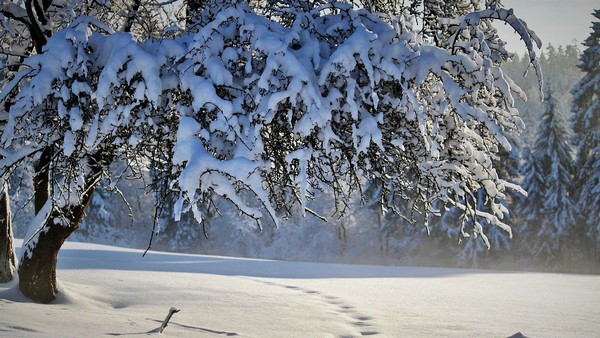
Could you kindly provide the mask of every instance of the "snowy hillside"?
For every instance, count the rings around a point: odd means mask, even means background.
[[[151,331],[159,326],[172,306],[180,308],[162,334],[166,337],[217,337],[226,336],[249,337],[359,337],[363,336],[396,337],[507,337],[519,332],[529,337],[591,337],[600,333],[600,276],[473,271],[475,270],[298,263],[151,252],[142,259],[142,251],[90,244],[67,242],[61,252],[58,275],[62,289],[56,302],[49,305],[34,304],[20,295],[15,284],[0,284],[0,337],[43,337],[122,336],[155,335]]]

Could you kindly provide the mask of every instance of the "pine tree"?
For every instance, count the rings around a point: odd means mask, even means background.
[[[545,110],[537,133],[533,151],[527,158],[523,186],[530,193],[523,205],[520,214],[524,215],[529,233],[530,250],[533,255],[533,260],[557,269],[562,269],[561,259],[568,259],[567,255],[571,255],[565,247],[567,236],[574,234],[576,204],[572,197],[573,184],[572,177],[573,170],[566,123],[552,90],[548,89],[546,96]]]
[[[535,156],[533,151],[527,146],[523,151],[523,164],[520,170],[523,176],[522,186],[527,192],[527,196],[522,198],[519,204],[518,213],[524,222],[523,231],[528,231],[530,226],[537,226],[542,217],[540,211],[542,210],[545,191],[546,190],[543,171],[540,163]]]
[[[588,230],[588,234],[593,238],[596,244],[596,254],[600,254],[600,21],[595,21],[592,25],[592,32],[583,45],[587,47],[583,52],[580,58],[579,68],[586,74],[572,89],[573,99],[572,110],[573,114],[571,122],[574,133],[573,142],[576,148],[576,166],[578,170],[575,180],[576,192],[581,218]],[[600,19],[600,9],[593,12],[595,18]]]
[[[572,194],[573,187],[572,176],[573,170],[571,152],[567,137],[569,134],[564,117],[556,100],[553,96],[552,90],[547,92],[546,109],[544,113],[538,139],[536,143],[536,151],[542,152],[541,156],[542,166],[545,173],[545,180],[548,188],[544,204],[544,212],[556,228],[556,233],[560,235],[569,233],[568,226],[574,224],[574,213],[575,209]]]
[[[523,161],[520,169],[523,179],[521,183],[522,188],[527,191],[527,195],[519,197],[516,210],[516,216],[520,224],[520,228],[515,231],[520,260],[524,266],[530,264],[530,243],[535,243],[536,239],[534,230],[539,228],[542,217],[541,212],[543,205],[543,199],[545,190],[544,177],[539,161],[534,157],[534,153],[530,147],[524,147],[522,154]]]

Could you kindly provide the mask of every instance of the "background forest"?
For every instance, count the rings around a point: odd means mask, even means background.
[[[570,129],[578,126],[577,92],[585,73],[582,69],[583,49],[575,44],[569,46],[549,47],[543,52],[540,62],[544,75],[543,101],[534,71],[528,72],[530,61],[528,56],[518,56],[502,67],[527,95],[528,102],[515,97],[517,107],[527,127],[521,135],[512,138],[513,150],[496,159],[496,167],[505,179],[523,186],[529,193],[527,197],[516,194],[509,196],[506,202],[511,213],[508,222],[513,228],[513,239],[498,227],[489,226],[486,232],[492,246],[489,250],[482,238],[461,238],[461,211],[440,206],[437,214],[412,222],[392,212],[382,212],[376,184],[363,183],[372,199],[357,199],[349,202],[349,212],[339,216],[332,192],[326,191],[307,204],[316,215],[296,212],[277,229],[266,216],[260,227],[257,221],[244,215],[226,199],[217,197],[204,210],[205,220],[201,225],[189,214],[184,214],[177,223],[171,213],[173,201],[165,200],[166,206],[155,212],[155,196],[139,178],[119,179],[117,185],[106,179],[96,191],[80,229],[71,236],[69,240],[142,248],[182,252],[288,260],[407,265],[448,266],[484,268],[600,273],[600,250],[598,230],[594,225],[599,213],[597,207],[585,210],[576,199],[585,189],[585,176],[581,172],[589,173],[593,171],[578,161],[582,141]],[[33,213],[33,165],[19,167],[12,178],[10,191],[16,237],[24,238]],[[123,177],[130,175],[124,163],[116,162],[111,171]],[[245,203],[252,204],[253,200],[249,197]]]

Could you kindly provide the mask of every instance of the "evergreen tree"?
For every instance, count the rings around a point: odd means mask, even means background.
[[[534,153],[531,148],[525,147],[522,154],[523,162],[520,168],[523,179],[521,183],[522,188],[527,191],[527,196],[521,196],[518,200],[516,212],[517,218],[520,222],[521,226],[516,232],[517,246],[522,258],[519,260],[524,265],[528,265],[530,252],[532,249],[528,246],[536,241],[534,230],[539,229],[542,218],[541,211],[543,207],[544,194],[545,190],[544,177],[540,162],[535,158]]]
[[[575,181],[579,209],[582,220],[596,244],[596,253],[600,253],[600,136],[600,21],[595,21],[592,25],[592,32],[583,45],[587,47],[583,52],[580,58],[579,68],[584,72],[584,77],[573,87],[572,126],[574,133],[573,142],[576,148],[576,166],[578,170]],[[594,17],[600,20],[600,9],[593,12]]]
[[[519,204],[517,211],[524,223],[523,231],[528,231],[531,226],[539,226],[539,221],[542,217],[540,213],[543,207],[544,196],[546,188],[545,186],[544,175],[541,164],[535,156],[533,151],[527,146],[523,151],[523,164],[520,170],[523,176],[522,186],[527,192],[527,196],[522,198]]]
[[[569,252],[565,247],[567,236],[574,234],[575,216],[576,205],[572,197],[573,183],[571,178],[573,170],[566,123],[552,91],[548,89],[546,96],[546,107],[537,133],[533,151],[528,157],[524,173],[525,177],[523,185],[530,193],[522,207],[521,213],[525,218],[527,224],[529,247],[535,261],[557,269],[562,269],[561,259],[568,259]]]
[[[546,197],[544,203],[544,212],[547,216],[545,217],[555,226],[557,235],[564,235],[570,232],[568,226],[574,224],[574,213],[575,209],[572,197],[573,184],[572,179],[573,170],[571,153],[571,149],[569,145],[567,135],[569,135],[564,117],[557,102],[553,96],[552,90],[547,91],[546,106],[535,147],[536,151],[542,152],[540,157],[545,175],[545,181],[547,185]]]

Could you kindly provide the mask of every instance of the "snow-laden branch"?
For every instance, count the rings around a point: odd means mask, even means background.
[[[199,206],[214,194],[223,195],[247,215],[258,220],[265,210],[277,223],[278,210],[290,210],[290,204],[298,203],[310,213],[304,202],[322,189],[331,188],[342,211],[351,193],[363,194],[364,180],[380,181],[382,209],[398,211],[398,200],[410,205],[408,212],[432,212],[434,201],[460,206],[468,217],[483,219],[509,230],[500,220],[507,211],[500,204],[506,188],[513,187],[497,175],[490,158],[502,147],[511,148],[504,134],[524,126],[514,107],[513,93],[523,94],[502,71],[488,48],[485,31],[476,24],[485,19],[500,19],[512,24],[529,46],[538,39],[511,12],[487,10],[458,18],[451,47],[425,45],[406,27],[394,28],[374,14],[344,5],[329,4],[305,12],[295,9],[294,21],[286,25],[257,14],[247,4],[225,6],[194,32],[188,32],[176,38],[136,43],[128,33],[103,34],[96,23],[83,19],[49,39],[44,53],[25,60],[32,73],[18,81],[20,87],[9,112],[9,122],[2,140],[14,155],[25,145],[30,148],[43,147],[52,139],[58,151],[55,170],[89,172],[88,158],[104,153],[119,157],[143,157],[158,179],[168,181],[168,188],[178,196],[174,212],[176,218],[190,211],[199,222],[204,217]],[[461,202],[481,189],[485,194],[486,212],[479,211],[473,202]],[[474,232],[484,234],[476,221]]]
[[[482,51],[489,57],[491,56],[491,47],[485,36],[477,27],[484,20],[498,20],[506,23],[512,27],[526,46],[529,58],[530,64],[534,67],[538,80],[540,92],[543,92],[543,78],[541,68],[535,50],[541,48],[542,42],[535,32],[528,28],[526,22],[518,18],[514,13],[513,9],[497,8],[490,8],[471,13],[461,18],[455,19],[441,19],[443,24],[451,26],[454,33],[450,38],[450,44],[453,49],[464,44],[459,42],[465,30],[473,30],[477,31],[476,36],[477,42],[481,44]]]

